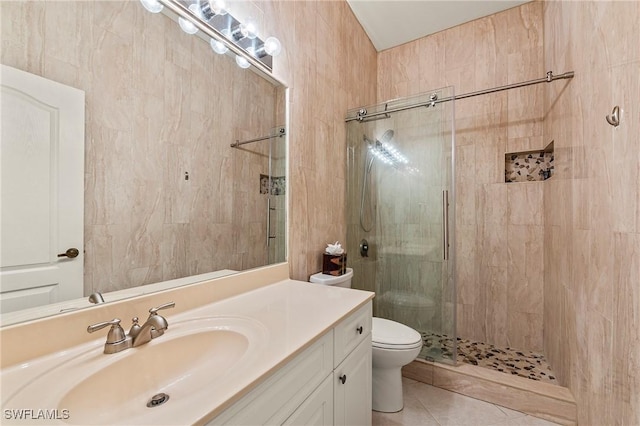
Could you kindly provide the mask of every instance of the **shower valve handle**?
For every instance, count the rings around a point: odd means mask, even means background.
[[[368,252],[369,248],[368,243],[366,239],[362,239],[360,243],[360,253],[362,257],[368,257]]]

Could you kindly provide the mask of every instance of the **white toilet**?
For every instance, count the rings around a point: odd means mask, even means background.
[[[420,352],[422,345],[421,335],[415,330],[400,323],[381,318],[374,317],[372,321],[372,361],[373,365],[372,378],[373,410],[384,412],[396,412],[403,409],[403,397],[401,368],[415,359]],[[350,288],[353,275],[353,268],[347,268],[347,272],[340,276],[335,276],[318,273],[310,276],[310,282],[315,283]]]

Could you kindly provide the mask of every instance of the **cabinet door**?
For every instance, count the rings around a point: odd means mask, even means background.
[[[312,345],[240,400],[206,425],[235,425],[282,424],[305,400],[323,381],[332,372],[333,334],[331,330]]]
[[[336,369],[334,373],[334,425],[371,425],[372,395],[372,358],[371,335],[369,334],[356,348]]]
[[[304,402],[283,424],[286,425],[301,425],[328,426],[333,424],[333,407],[334,409],[333,381],[334,375],[330,374],[322,383]]]

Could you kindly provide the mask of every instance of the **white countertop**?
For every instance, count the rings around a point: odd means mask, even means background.
[[[164,312],[170,326],[165,335],[170,335],[172,322],[177,323],[193,318],[206,317],[240,316],[259,323],[266,334],[257,353],[252,355],[251,362],[245,364],[240,371],[230,371],[221,378],[216,379],[216,385],[205,390],[195,388],[186,401],[176,396],[165,406],[155,408],[151,411],[140,410],[145,415],[122,418],[123,424],[188,424],[203,423],[212,419],[264,380],[277,369],[311,344],[342,319],[368,302],[375,295],[369,292],[335,287],[330,287],[291,280],[286,280],[206,305],[172,316],[170,310]],[[13,407],[12,396],[40,374],[53,368],[63,360],[68,360],[88,354],[95,357],[94,350],[102,357],[115,356],[101,354],[105,337],[102,332],[96,340],[71,348],[66,351],[45,356],[2,370],[2,409],[26,408],[56,409],[55,399],[38,399],[29,407]],[[48,389],[46,393],[58,395],[66,393],[66,389]],[[135,380],[135,372],[130,377],[118,378],[113,380]]]

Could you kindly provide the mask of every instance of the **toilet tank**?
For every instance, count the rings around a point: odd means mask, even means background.
[[[346,268],[346,273],[342,275],[337,276],[319,273],[311,275],[310,280],[311,283],[316,283],[326,285],[336,286],[341,287],[350,288],[353,275],[353,268]]]

